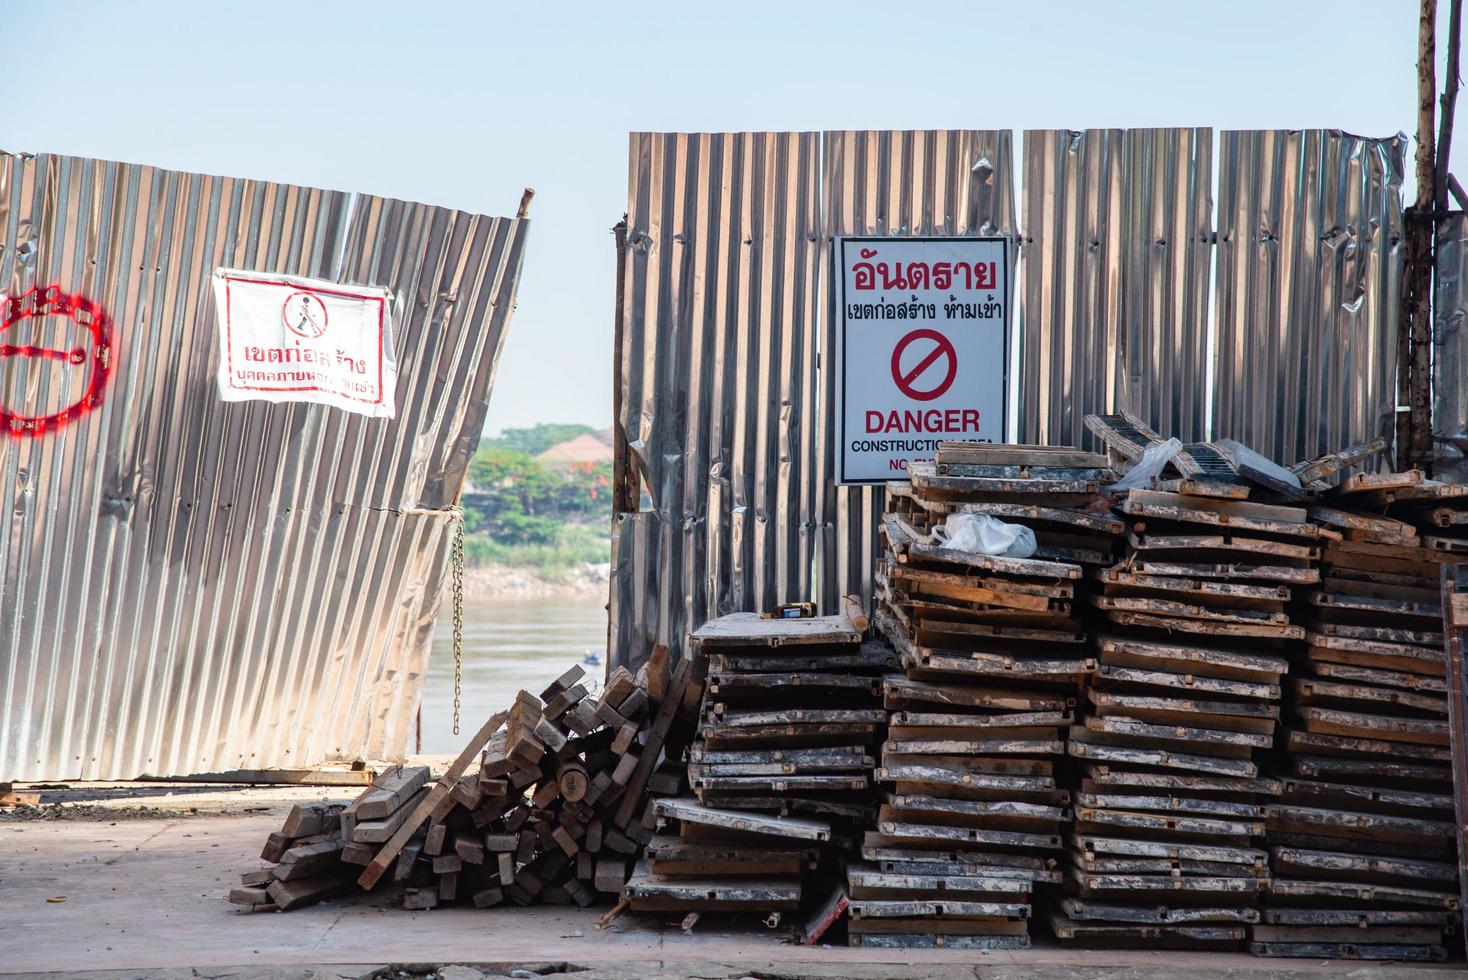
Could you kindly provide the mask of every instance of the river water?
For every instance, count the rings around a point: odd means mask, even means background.
[[[450,603],[445,599],[436,627],[422,710],[422,752],[430,754],[459,754],[466,740],[492,713],[509,708],[517,691],[524,689],[535,695],[592,649],[605,656],[607,625],[604,595],[595,597],[523,599],[484,599],[465,601],[461,727],[457,737],[452,731],[453,666]],[[587,673],[599,684],[604,674],[604,667],[586,665]]]

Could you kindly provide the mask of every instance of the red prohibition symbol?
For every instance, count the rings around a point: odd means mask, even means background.
[[[87,373],[82,396],[57,412],[29,417],[0,401],[0,430],[12,436],[38,436],[65,425],[98,406],[109,379],[112,357],[111,321],[103,307],[83,295],[64,293],[57,284],[34,288],[0,304],[0,366],[13,357],[23,364],[29,358],[64,362]],[[90,351],[84,345],[66,349],[8,343],[4,333],[21,321],[32,318],[42,319],[55,316],[69,318],[90,340]]]
[[[920,328],[907,334],[895,345],[891,360],[891,370],[894,381],[901,392],[908,397],[918,401],[930,401],[943,395],[951,386],[955,379],[957,371],[957,354],[952,342],[943,334],[931,328]],[[915,365],[904,372],[901,359],[909,347],[920,341],[933,341],[936,345],[928,350]],[[946,371],[936,385],[921,388],[918,383],[939,360],[946,360]]]

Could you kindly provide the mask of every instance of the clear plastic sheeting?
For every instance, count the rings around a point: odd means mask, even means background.
[[[1004,522],[993,516],[968,513],[959,513],[951,516],[943,523],[933,528],[933,536],[944,548],[982,555],[1016,558],[1030,558],[1037,549],[1037,540],[1033,530],[1023,525]]]
[[[1111,492],[1147,488],[1162,475],[1167,466],[1183,449],[1183,444],[1179,439],[1173,437],[1160,442],[1151,444],[1144,450],[1142,456],[1133,467],[1126,472],[1118,482],[1109,488]]]

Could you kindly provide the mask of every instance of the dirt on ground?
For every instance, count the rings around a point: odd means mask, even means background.
[[[481,910],[463,906],[407,913],[389,893],[357,894],[288,913],[252,914],[228,903],[227,895],[242,873],[261,867],[260,847],[294,801],[350,798],[353,788],[121,783],[41,784],[46,801],[31,814],[11,811],[0,820],[0,974],[43,977],[84,976],[109,980],[203,978],[434,980],[690,980],[1103,980],[1279,980],[1328,974],[1359,980],[1427,980],[1466,975],[1459,964],[1441,967],[1318,961],[1262,961],[1240,953],[1071,950],[1050,945],[1022,951],[897,950],[797,946],[781,941],[782,933],[736,917],[707,916],[691,930],[680,929],[680,915],[625,914],[598,929],[606,904],[588,909],[543,906]]]

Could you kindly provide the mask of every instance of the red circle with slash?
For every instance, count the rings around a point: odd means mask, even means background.
[[[18,296],[11,297],[0,308],[0,361],[13,357],[64,361],[75,366],[88,365],[88,374],[83,395],[65,408],[45,415],[28,416],[0,402],[0,430],[13,436],[38,435],[61,427],[100,405],[103,391],[109,381],[112,355],[111,321],[103,307],[84,295],[65,293],[56,285],[34,288]],[[71,349],[55,349],[33,345],[15,345],[2,342],[4,333],[23,319],[65,316],[91,336],[92,348],[90,354],[82,346]]]
[[[931,328],[920,328],[907,334],[895,345],[891,360],[891,372],[898,389],[906,396],[918,401],[930,401],[946,393],[955,380],[957,372],[957,353],[951,341],[943,334]],[[935,345],[924,353],[916,364],[905,372],[902,367],[902,358],[911,346],[921,341],[933,341]],[[935,386],[920,388],[918,383],[939,361],[946,361],[946,372]]]

